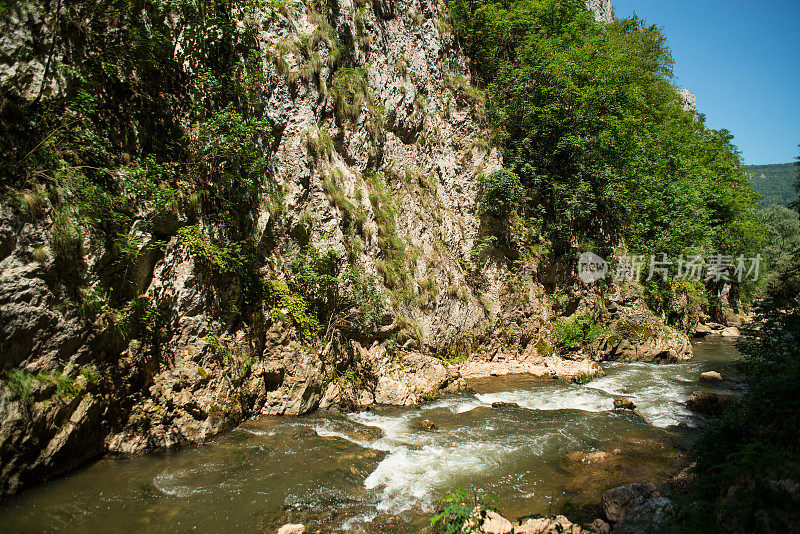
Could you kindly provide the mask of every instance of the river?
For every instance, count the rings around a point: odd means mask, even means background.
[[[127,457],[106,457],[65,477],[29,489],[0,504],[0,523],[4,532],[124,532],[143,530],[153,532],[261,532],[287,521],[300,521],[322,529],[363,530],[379,523],[384,531],[418,532],[441,493],[460,486],[475,488],[498,499],[494,506],[511,519],[527,514],[560,512],[565,505],[578,508],[596,503],[605,488],[630,482],[662,480],[681,466],[681,456],[696,426],[703,422],[685,408],[684,402],[695,389],[715,387],[699,383],[699,373],[710,369],[733,374],[732,361],[738,356],[731,341],[715,338],[694,343],[695,359],[679,364],[605,363],[607,375],[583,385],[518,376],[500,377],[470,383],[475,391],[448,395],[418,408],[385,407],[346,415],[319,413],[301,417],[260,417],[208,442],[174,451]],[[629,413],[611,412],[614,396],[629,396],[638,406],[645,421]],[[602,462],[584,454],[598,451],[610,453]],[[417,425],[426,418],[439,428],[425,431]]]

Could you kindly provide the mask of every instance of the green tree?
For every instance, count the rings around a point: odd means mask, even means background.
[[[599,26],[581,0],[451,0],[449,4],[454,26],[472,57],[473,79],[483,85],[509,170],[517,175],[526,192],[528,224],[539,229],[561,252],[591,242],[612,246],[624,240],[634,252],[663,252],[674,255],[689,251],[747,253],[758,247],[761,233],[754,209],[756,197],[749,185],[730,132],[707,129],[693,112],[684,111],[672,77],[672,58],[661,30],[635,17]]]

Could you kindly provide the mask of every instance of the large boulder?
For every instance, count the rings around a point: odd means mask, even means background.
[[[611,523],[618,523],[622,521],[627,514],[650,499],[659,496],[655,486],[651,483],[647,484],[637,483],[611,488],[603,494],[601,501],[601,506],[606,517]]]
[[[654,497],[649,499],[626,514],[623,521],[617,524],[613,530],[614,534],[653,534],[667,531],[672,521],[675,508],[673,501],[665,497]]]
[[[731,326],[723,329],[720,335],[723,337],[740,337],[740,333],[739,329],[735,326]]]
[[[696,328],[693,335],[695,337],[705,337],[712,334],[714,332],[707,324],[699,323]]]
[[[277,534],[304,534],[306,530],[305,526],[302,524],[293,524],[289,523],[291,524],[286,524],[282,526],[278,529]]]
[[[579,534],[583,531],[580,526],[571,522],[563,515],[550,518],[535,518],[529,519],[519,525],[514,527],[514,534]]]
[[[719,382],[723,380],[723,376],[719,372],[715,371],[708,371],[700,374],[700,380],[710,382]]]
[[[721,415],[725,405],[731,401],[732,396],[710,391],[694,391],[686,402],[686,406],[691,410],[697,413],[713,416],[717,416]]]
[[[475,524],[479,525],[479,532],[487,534],[508,534],[514,531],[512,524],[509,520],[505,518],[498,513],[491,510],[482,510],[476,507],[471,517],[464,527],[464,532],[472,532],[475,528]]]

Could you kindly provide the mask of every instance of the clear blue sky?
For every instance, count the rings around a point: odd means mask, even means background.
[[[742,152],[746,164],[784,163],[793,161],[798,154],[800,141],[800,0],[612,0],[616,18],[630,17],[634,12],[649,23],[661,26],[667,38],[675,61],[674,71],[678,85],[692,90],[697,96],[698,110],[707,115],[707,125],[715,129],[726,128],[734,134],[734,142]]]

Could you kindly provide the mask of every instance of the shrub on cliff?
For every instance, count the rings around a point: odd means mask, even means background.
[[[501,169],[481,176],[479,182],[479,204],[481,213],[500,218],[507,216],[509,212],[524,205],[525,197],[525,191],[517,174],[506,169]]]

